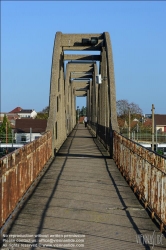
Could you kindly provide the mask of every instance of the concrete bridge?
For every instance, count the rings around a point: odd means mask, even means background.
[[[2,249],[89,249],[166,249],[165,233],[166,229],[166,159],[132,141],[127,139],[119,134],[116,112],[116,99],[113,60],[110,37],[107,32],[100,34],[65,34],[56,32],[52,61],[49,106],[49,114],[47,130],[43,136],[6,156],[0,160],[0,210],[1,244]],[[86,96],[87,104],[88,128],[76,123],[76,96]],[[98,51],[97,55],[92,55],[90,51]],[[73,51],[73,54],[67,54],[67,51]],[[80,55],[74,51],[82,51]],[[83,52],[89,50],[89,55]]]

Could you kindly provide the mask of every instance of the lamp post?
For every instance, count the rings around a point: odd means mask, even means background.
[[[7,128],[8,130],[7,125],[7,121],[6,124],[6,144],[8,143],[7,136],[8,132]]]
[[[32,128],[30,128],[30,143],[32,140]]]
[[[78,124],[79,122],[79,106],[77,106],[77,114]]]
[[[137,124],[137,144],[138,142],[138,133],[139,129],[138,122]]]
[[[13,139],[14,129],[12,129],[12,150],[13,148]]]
[[[153,103],[152,106],[152,111],[151,109],[152,113],[152,151],[154,151],[154,110],[155,108]]]
[[[128,137],[130,140],[130,129],[131,125],[130,118],[130,108],[129,111],[129,124],[128,131],[129,135],[128,133]]]
[[[157,126],[156,128],[156,153],[157,151]]]

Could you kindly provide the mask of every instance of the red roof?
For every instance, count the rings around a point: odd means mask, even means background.
[[[18,133],[28,133],[30,132],[30,128],[32,129],[32,133],[41,133],[46,131],[47,121],[46,119],[17,119],[15,125],[15,132]]]
[[[16,107],[16,108],[9,112],[10,113],[18,113],[23,109],[20,107]]]
[[[162,126],[166,125],[166,115],[162,114],[155,114],[154,117],[155,125],[164,125]]]
[[[152,127],[152,119],[148,118],[147,118],[144,123],[143,122],[144,127]]]
[[[20,117],[16,114],[14,115],[7,115],[8,120],[10,121],[11,120],[15,120],[19,118]]]

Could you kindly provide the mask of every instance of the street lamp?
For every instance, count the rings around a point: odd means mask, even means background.
[[[137,143],[138,141],[138,136],[139,126],[137,122],[137,124]]]
[[[12,150],[13,148],[13,139],[14,129],[12,129]]]
[[[152,106],[152,111],[151,109],[152,113],[152,151],[154,151],[154,110],[155,108],[153,103]]]
[[[131,124],[131,120],[130,122],[131,117],[130,108],[129,109],[129,114],[128,112],[129,117],[129,121],[128,130],[128,137],[130,140],[130,134]]]
[[[78,124],[79,122],[79,106],[77,106],[77,114]]]
[[[156,153],[157,151],[157,125],[156,127]]]

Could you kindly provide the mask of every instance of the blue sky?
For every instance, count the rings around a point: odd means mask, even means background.
[[[166,114],[166,2],[162,1],[15,1],[1,1],[1,111],[8,112],[18,106],[27,109],[34,109],[39,112],[49,104],[49,94],[51,67],[54,38],[57,31],[64,33],[101,33],[106,31],[110,33],[113,52],[116,89],[116,96],[117,100],[126,99],[127,101],[137,103],[144,113],[151,113],[151,105],[155,104],[155,113],[162,114]],[[79,98],[77,105],[81,107],[86,105],[84,98]]]

